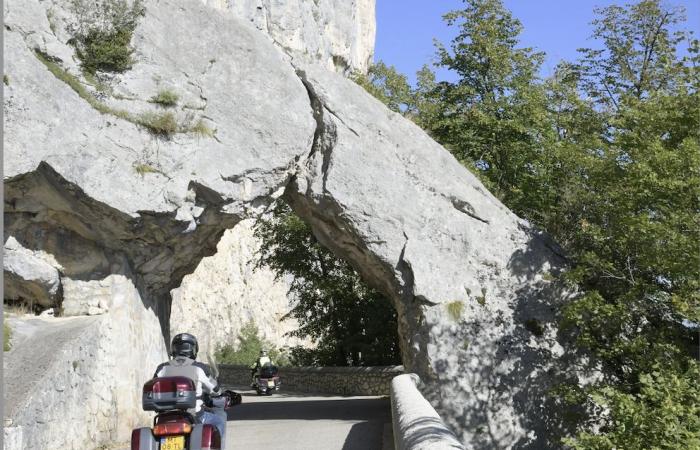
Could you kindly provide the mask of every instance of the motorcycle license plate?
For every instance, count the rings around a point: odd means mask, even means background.
[[[185,450],[185,436],[169,436],[161,438],[160,450]]]
[[[267,386],[271,388],[273,388],[275,386],[274,381],[270,380],[267,382]]]

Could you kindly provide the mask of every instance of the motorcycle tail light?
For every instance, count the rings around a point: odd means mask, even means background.
[[[153,428],[153,434],[156,436],[177,435],[180,434],[189,434],[192,430],[191,424],[183,422],[174,422],[170,423],[157,424]]]

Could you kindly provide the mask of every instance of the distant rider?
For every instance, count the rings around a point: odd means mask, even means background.
[[[273,366],[274,364],[268,356],[266,350],[261,350],[258,358],[255,363],[251,367],[251,375],[254,381],[260,370],[260,369],[266,366]]]
[[[195,412],[196,417],[201,423],[214,425],[220,431],[222,448],[225,448],[224,439],[227,416],[224,410],[220,408],[208,408],[204,403],[203,394],[220,394],[219,382],[212,376],[211,368],[206,364],[195,361],[198,351],[198,344],[195,336],[188,333],[182,333],[173,337],[171,345],[171,355],[173,359],[167,362],[160,364],[156,370],[154,377],[185,376],[195,381],[197,398]]]

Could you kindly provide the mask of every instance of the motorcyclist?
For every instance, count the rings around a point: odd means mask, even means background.
[[[260,350],[259,356],[256,361],[251,367],[251,375],[253,380],[255,380],[257,375],[258,375],[261,368],[267,366],[274,366],[273,362],[268,355],[266,350]]]
[[[224,410],[220,408],[210,408],[205,404],[209,394],[220,394],[220,388],[217,380],[213,377],[211,368],[206,364],[196,361],[198,350],[198,345],[196,337],[188,333],[182,333],[173,337],[171,345],[171,355],[173,359],[159,365],[155,372],[154,377],[183,376],[190,378],[195,382],[197,399],[195,410],[195,414],[200,423],[214,425],[220,431],[222,448],[225,448],[224,439],[227,416]]]

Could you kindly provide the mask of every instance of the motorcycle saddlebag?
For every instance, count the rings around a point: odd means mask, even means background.
[[[144,411],[163,411],[177,409],[184,410],[196,407],[196,389],[194,381],[189,378],[180,376],[168,377],[155,378],[147,382],[143,388],[142,403]]]
[[[155,439],[150,428],[140,428],[132,430],[131,443],[130,450],[158,450],[159,444],[158,440]]]

